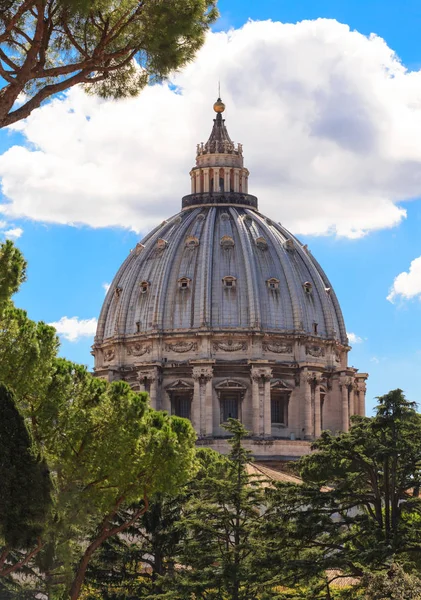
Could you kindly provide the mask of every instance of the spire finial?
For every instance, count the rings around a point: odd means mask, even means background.
[[[219,114],[223,112],[224,112],[225,108],[225,104],[224,104],[219,96],[216,102],[214,103],[213,108],[215,112]]]

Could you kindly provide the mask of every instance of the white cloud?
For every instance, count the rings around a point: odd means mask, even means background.
[[[106,295],[111,285],[110,283],[106,283],[106,282],[102,284],[102,286],[104,290],[104,291]]]
[[[395,226],[407,215],[397,202],[421,196],[421,71],[407,71],[383,39],[375,36],[367,37],[334,20],[321,19],[293,24],[274,22],[250,22],[240,29],[210,34],[194,62],[172,78],[177,92],[164,85],[149,86],[138,98],[121,101],[105,101],[84,94],[81,89],[73,88],[64,99],[57,99],[35,112],[29,119],[14,126],[26,136],[27,146],[13,146],[0,157],[3,192],[9,201],[0,207],[4,215],[58,223],[84,223],[96,228],[115,225],[145,231],[180,208],[180,197],[190,192],[189,170],[194,163],[195,144],[209,136],[213,115],[211,106],[216,94],[216,82],[221,78],[226,120],[231,136],[244,144],[245,162],[251,172],[250,191],[259,197],[260,209],[297,233],[314,234],[334,233],[354,238],[373,230]]]
[[[4,236],[8,239],[17,239],[21,237],[23,233],[23,229],[18,227],[17,228],[13,228],[6,230],[2,232]]]
[[[95,335],[97,326],[97,321],[95,318],[87,319],[80,319],[77,317],[73,317],[69,318],[65,316],[58,321],[50,323],[49,324],[55,328],[60,336],[71,342],[77,342],[83,337],[91,337]]]
[[[351,344],[355,344],[362,343],[364,339],[354,333],[350,332],[347,332],[348,339]]]
[[[386,299],[393,303],[398,295],[403,298],[408,299],[418,296],[421,296],[421,257],[418,257],[411,262],[408,272],[402,272],[395,278],[391,290]]]

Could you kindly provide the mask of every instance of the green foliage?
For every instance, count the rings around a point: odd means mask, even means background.
[[[231,418],[227,427],[232,435],[230,441],[232,449],[228,457],[214,457],[206,473],[194,483],[195,492],[184,509],[183,525],[187,531],[179,550],[178,561],[183,567],[178,570],[168,587],[167,597],[172,599],[197,598],[215,599],[230,598],[234,600],[258,598],[258,594],[265,588],[253,567],[255,556],[259,551],[261,541],[258,534],[263,498],[262,480],[248,473],[247,468],[250,457],[242,445],[242,439],[247,433],[242,424]]]
[[[5,306],[8,302],[13,294],[17,292],[21,284],[26,279],[26,263],[21,253],[10,240],[0,244],[0,317]]]
[[[137,394],[124,382],[108,383],[89,374],[86,368],[57,357],[58,341],[53,327],[31,321],[23,310],[14,307],[10,297],[23,279],[25,263],[20,253],[9,242],[0,249],[0,297],[4,299],[0,322],[0,381],[8,385],[13,394],[0,386],[0,508],[0,574],[8,577],[1,581],[1,597],[16,593],[18,598],[30,597],[34,587],[52,600],[64,598],[78,599],[86,569],[94,554],[106,540],[131,526],[148,508],[149,497],[155,494],[174,494],[195,471],[194,453],[195,433],[189,421],[151,410],[145,393]],[[51,493],[53,505],[48,505]]]
[[[0,128],[26,117],[47,98],[79,83],[102,97],[119,98],[137,94],[145,85],[159,81],[191,60],[204,41],[206,32],[217,16],[216,0],[119,0],[46,0],[42,2],[35,0],[0,0],[0,55],[7,69],[0,67],[0,77],[3,81],[0,97]],[[19,108],[13,105],[22,91],[27,97]]]
[[[325,431],[313,447],[317,451],[300,460],[300,470],[305,485],[299,486],[277,484],[274,489],[268,491],[270,509],[267,513],[266,530],[270,542],[267,549],[271,557],[286,565],[290,582],[305,577],[323,578],[326,569],[337,569],[347,575],[362,576],[366,569],[375,570],[385,568],[395,556],[401,556],[402,560],[419,563],[419,537],[421,533],[421,504],[419,496],[421,470],[421,420],[413,404],[407,401],[400,390],[395,390],[380,398],[375,418],[355,417],[350,432],[335,436]]]
[[[361,584],[364,600],[421,600],[421,579],[415,575],[406,573],[400,565],[393,564],[387,572],[382,572],[374,574],[369,573],[364,576]]]
[[[0,539],[7,547],[18,550],[31,548],[37,541],[44,528],[51,501],[51,484],[49,471],[45,462],[34,454],[29,433],[24,421],[16,406],[13,395],[4,385],[0,384],[0,502]]]

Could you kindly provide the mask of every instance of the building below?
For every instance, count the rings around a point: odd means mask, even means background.
[[[223,426],[229,417],[240,419],[251,434],[244,444],[259,458],[295,458],[309,452],[309,442],[318,437],[323,429],[348,431],[350,416],[365,413],[365,380],[369,376],[346,364],[349,346],[340,306],[330,282],[310,251],[287,230],[259,212],[257,198],[247,192],[249,172],[244,166],[242,146],[234,144],[228,134],[222,114],[225,107],[219,98],[214,107],[216,116],[209,140],[197,146],[196,166],[191,170],[191,194],[182,198],[182,211],[163,222],[143,239],[129,255],[114,278],[102,308],[93,350],[96,375],[111,380],[124,379],[135,389],[149,392],[152,407],[190,419],[198,435],[198,444],[210,446],[222,452],[228,452],[227,433]]]

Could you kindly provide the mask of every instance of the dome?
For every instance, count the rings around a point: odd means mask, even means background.
[[[260,332],[317,336],[321,338],[347,344],[346,332],[340,307],[329,280],[308,249],[280,225],[265,217],[256,210],[239,205],[223,206],[204,205],[182,211],[163,223],[143,239],[127,258],[110,287],[99,321],[97,341],[103,341],[116,335],[129,336],[136,334],[218,331]]]
[[[163,222],[136,245],[115,276],[102,307],[93,349],[96,376],[110,380],[123,379],[135,389],[149,392],[151,406],[191,420],[198,436],[198,442],[224,452],[229,451],[224,425],[230,417],[240,419],[251,434],[245,445],[258,458],[294,458],[310,451],[309,441],[318,437],[323,429],[348,431],[351,415],[365,413],[365,381],[368,375],[348,366],[347,356],[350,349],[339,303],[328,278],[309,250],[284,227],[259,212],[257,198],[248,192],[249,170],[244,166],[243,147],[230,139],[222,114],[224,105],[219,97],[214,108],[216,115],[208,141],[197,145],[195,166],[190,170],[191,190],[182,200],[181,212]]]

